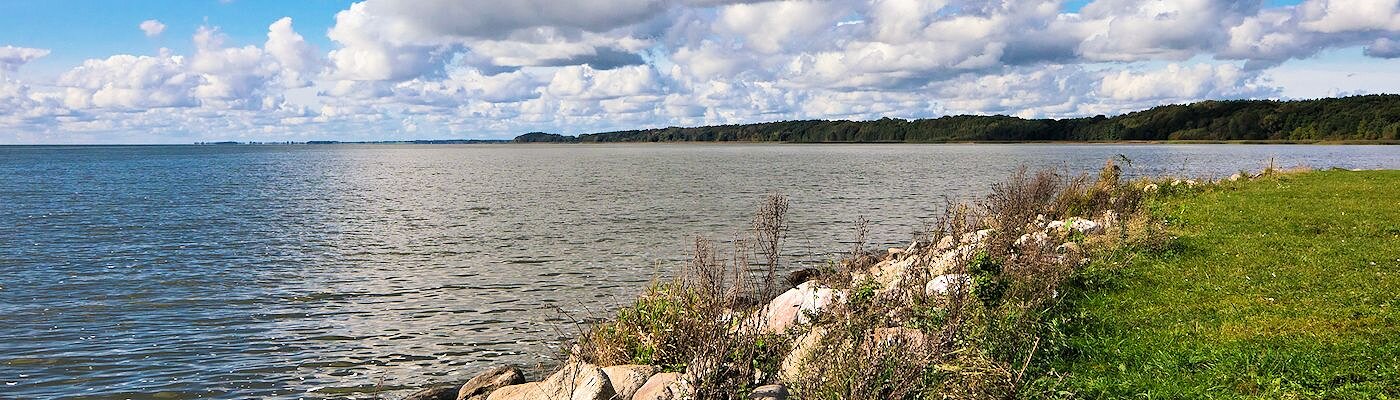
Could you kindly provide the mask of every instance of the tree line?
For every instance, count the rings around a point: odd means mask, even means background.
[[[1178,105],[1167,105],[1111,117],[1101,116],[1061,119],[1029,119],[1000,115],[986,116],[962,115],[912,120],[885,118],[871,121],[821,120],[788,121],[748,124],[630,130],[568,136],[539,133],[526,134],[516,138],[517,142],[634,142],[700,141],[711,142],[736,141],[765,142],[950,142],[973,141],[1107,141],[1158,140],[1260,140],[1293,141],[1400,140],[1400,95],[1386,94],[1290,101],[1254,100],[1207,101]]]

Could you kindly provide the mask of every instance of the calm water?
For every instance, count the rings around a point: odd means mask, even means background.
[[[1242,168],[1259,169],[1271,156],[1281,165],[1359,168],[1400,168],[1400,147],[1366,146],[1162,145],[578,145],[358,146],[298,146],[0,147],[0,398],[296,398],[371,397],[364,391],[460,379],[493,362],[540,365],[556,354],[559,333],[575,330],[567,317],[602,316],[685,256],[688,241],[696,235],[725,239],[744,227],[752,208],[766,193],[784,192],[793,198],[788,250],[797,263],[818,261],[849,246],[853,221],[861,215],[871,220],[873,240],[891,244],[904,242],[949,199],[983,195],[990,184],[1022,164],[1089,173],[1117,153],[1132,158],[1134,175],[1225,176]]]

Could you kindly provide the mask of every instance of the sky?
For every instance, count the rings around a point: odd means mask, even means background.
[[[572,134],[652,127],[727,124],[802,119],[926,118],[959,114],[997,114],[1042,118],[1112,115],[1159,105],[1214,99],[1300,99],[1374,93],[1400,93],[1400,0],[1016,0],[984,1],[936,0],[364,0],[153,0],[149,1],[9,0],[0,3],[0,144],[133,143],[188,143],[200,141],[266,141],[506,138],[532,131]]]

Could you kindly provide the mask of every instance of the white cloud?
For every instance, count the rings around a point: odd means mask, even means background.
[[[575,133],[649,126],[737,123],[816,118],[915,118],[961,113],[996,113],[1027,117],[1111,114],[1165,103],[1217,98],[1280,97],[1297,93],[1378,91],[1364,83],[1400,80],[1400,73],[1377,69],[1360,78],[1344,78],[1347,66],[1329,66],[1329,84],[1300,92],[1287,89],[1310,85],[1297,61],[1341,57],[1353,64],[1383,65],[1400,55],[1400,0],[1305,0],[1297,6],[1266,7],[1259,1],[1195,0],[1095,0],[1071,14],[1058,1],[872,0],[622,0],[416,1],[364,0],[338,13],[326,35],[332,47],[320,50],[294,29],[290,17],[270,22],[265,42],[236,43],[213,28],[200,28],[187,55],[164,50],[155,55],[97,55],[51,80],[44,72],[22,79],[19,67],[47,54],[49,50],[0,46],[0,128],[40,135],[136,132],[222,138],[235,132],[263,135],[351,135],[343,132],[430,137],[477,135],[507,136],[531,129]],[[140,24],[149,37],[159,36],[165,26],[154,19]]]
[[[1146,71],[1121,71],[1104,76],[1096,93],[1108,99],[1132,102],[1148,100],[1173,100],[1215,98],[1236,98],[1269,93],[1273,90],[1261,82],[1256,75],[1231,64],[1210,65],[1204,64],[1189,66],[1171,64],[1162,69]]]
[[[1400,40],[1396,40],[1388,38],[1381,38],[1374,41],[1364,49],[1364,54],[1368,56],[1379,58],[1400,58]]]
[[[11,46],[7,45],[0,48],[0,72],[13,72],[25,64],[36,59],[41,58],[49,54],[50,50],[46,49],[28,48]]]
[[[307,43],[302,35],[298,34],[292,27],[292,19],[287,16],[271,24],[264,47],[266,51],[277,63],[279,68],[283,86],[290,88],[304,87],[311,84],[311,80],[320,70],[324,63],[318,50],[313,46]]]
[[[156,37],[162,34],[166,28],[166,25],[155,19],[145,20],[138,25],[139,29],[144,32],[145,36],[150,37]]]
[[[91,59],[62,75],[56,83],[69,89],[65,93],[65,104],[72,109],[100,108],[139,111],[154,108],[196,106],[198,102],[193,91],[202,83],[199,76],[189,71],[185,57],[164,52],[156,56],[115,55],[104,59]]]

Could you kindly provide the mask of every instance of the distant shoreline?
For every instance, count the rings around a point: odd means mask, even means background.
[[[957,141],[931,142],[871,141],[851,142],[797,142],[775,141],[674,141],[652,142],[518,142],[503,140],[474,140],[468,141],[442,140],[394,141],[366,141],[362,142],[344,141],[322,142],[219,142],[163,143],[101,144],[0,144],[0,147],[99,147],[130,146],[257,146],[298,145],[317,146],[340,145],[488,145],[579,145],[583,146],[617,144],[635,145],[662,144],[693,144],[697,145],[734,144],[829,145],[838,144],[861,145],[884,145],[895,144],[918,145],[953,145],[982,144],[995,145],[1018,144],[1095,145],[1182,145],[1205,144],[1259,145],[1400,145],[1400,140],[1317,140],[1313,141],[1291,140],[1133,140],[1111,141]]]

